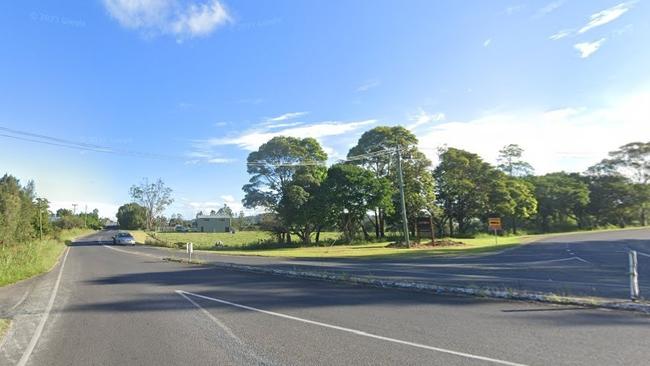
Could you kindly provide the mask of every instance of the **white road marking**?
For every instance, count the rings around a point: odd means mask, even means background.
[[[637,251],[637,254],[642,256],[649,257],[650,257],[650,254],[649,254],[642,252]]]
[[[586,260],[578,256],[574,256],[574,258],[582,262],[592,264],[592,262]]]
[[[176,291],[176,293],[184,298],[190,302],[206,315],[209,318],[227,333],[230,337],[234,339],[239,343],[243,343],[241,339],[234,334],[231,329],[218,319],[202,307],[196,302],[189,297],[184,293],[180,291]]]
[[[105,247],[112,250],[124,253],[130,254],[144,256],[158,259],[162,259],[161,258],[160,256],[147,253],[142,253],[134,251],[130,251],[116,248],[111,246],[106,245],[102,245]]]
[[[11,312],[24,302],[29,294],[31,289],[28,289],[20,299],[19,301],[12,306],[9,310]]]
[[[378,335],[362,331],[329,324],[279,313],[240,304],[224,300],[201,295],[181,290],[175,290],[180,295],[185,294],[239,308],[278,317],[297,321],[309,324],[337,330],[358,335],[390,342],[414,347],[447,354],[478,360],[504,365],[515,366],[525,366],[523,364],[497,359],[436,347],[426,345],[397,339]]]
[[[58,290],[63,272],[66,261],[70,248],[68,247],[61,262],[61,264],[58,275],[45,311],[28,345],[21,358],[17,364],[17,366],[24,366],[27,362],[33,351],[43,331],[45,325],[53,306]]]

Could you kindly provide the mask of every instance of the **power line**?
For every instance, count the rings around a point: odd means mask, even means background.
[[[0,133],[0,137],[9,138],[28,142],[79,150],[126,156],[131,156],[151,159],[177,161],[187,161],[188,158],[180,156],[168,155],[142,152],[92,144],[82,143],[50,136],[12,129],[0,126],[0,130],[12,134]]]

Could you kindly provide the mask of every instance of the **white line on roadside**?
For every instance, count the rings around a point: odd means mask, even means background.
[[[362,336],[414,347],[453,355],[483,361],[504,365],[517,366],[525,366],[523,364],[507,361],[446,349],[397,339],[378,335],[362,331],[329,324],[288,315],[261,309],[211,297],[201,295],[181,290],[175,290],[180,295],[184,294],[194,296],[199,298],[224,304],[239,308],[287,319],[293,320],[309,324],[337,330]]]
[[[66,261],[70,248],[68,247],[65,252],[64,256],[62,260],[58,275],[45,311],[28,345],[21,358],[17,364],[17,366],[24,366],[27,362],[33,351],[41,335],[54,303],[58,290],[61,280],[64,268]]]
[[[227,333],[231,337],[239,343],[243,343],[240,338],[237,337],[231,329],[218,319],[185,294],[185,293],[177,291],[175,292],[190,302],[206,315],[209,318]]]
[[[650,257],[650,254],[649,254],[642,252],[637,251],[637,254],[642,256],[649,257]]]

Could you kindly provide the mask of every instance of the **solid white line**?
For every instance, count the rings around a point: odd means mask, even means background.
[[[184,298],[190,302],[195,306],[214,322],[221,328],[231,337],[239,343],[243,343],[240,338],[239,338],[233,333],[231,329],[218,319],[202,307],[196,302],[190,298],[183,292],[176,291],[176,293]]]
[[[381,340],[410,346],[423,349],[444,353],[467,358],[490,362],[503,365],[516,366],[524,366],[524,364],[516,363],[472,354],[435,347],[378,335],[362,331],[329,324],[275,312],[235,303],[228,301],[210,297],[197,294],[181,290],[175,290],[179,294],[185,294],[235,307],[278,317],[297,321],[354,334],[367,337]]]
[[[69,251],[70,247],[67,247],[63,259],[62,258],[60,269],[47,306],[45,311],[28,345],[21,358],[17,364],[17,366],[24,366],[27,362],[33,351],[41,335],[54,303],[58,290],[63,272],[64,267]]]
[[[650,254],[649,254],[642,252],[637,251],[637,254],[643,256],[650,257]]]

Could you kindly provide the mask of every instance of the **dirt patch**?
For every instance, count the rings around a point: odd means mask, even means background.
[[[415,248],[422,249],[430,248],[429,249],[444,247],[461,246],[467,245],[465,243],[446,239],[437,240],[428,242],[423,242],[419,243],[413,242],[410,247],[411,249]],[[392,248],[407,248],[403,242],[396,242],[388,245],[387,247]]]

